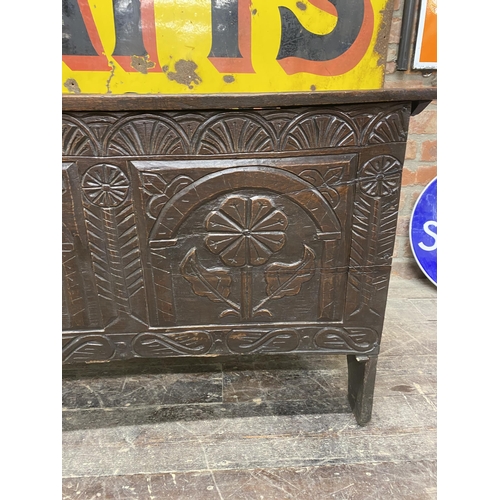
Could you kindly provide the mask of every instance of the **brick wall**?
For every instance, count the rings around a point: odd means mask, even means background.
[[[425,278],[415,261],[409,243],[409,220],[416,201],[422,190],[437,174],[437,101],[435,101],[417,116],[411,117],[405,162],[403,169],[403,185],[400,204],[400,211],[393,262],[393,273],[406,278]],[[389,38],[386,69],[385,88],[411,88],[432,87],[437,86],[437,71],[429,70],[418,70],[396,71],[396,64],[403,11],[404,0],[394,0],[394,11]],[[409,62],[409,68],[411,68],[413,59],[413,51],[415,44],[413,39]],[[415,36],[417,31],[415,26],[413,32]],[[418,14],[415,19],[415,24],[418,20]]]

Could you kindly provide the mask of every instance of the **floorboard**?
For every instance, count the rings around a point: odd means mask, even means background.
[[[377,373],[372,421],[365,427],[357,426],[347,401],[347,364],[344,356],[251,357],[243,359],[229,356],[215,360],[177,359],[172,362],[135,360],[130,362],[64,367],[63,372],[63,498],[67,500],[116,499],[224,499],[251,500],[294,499],[425,500],[436,499],[436,288],[427,281],[392,278]]]

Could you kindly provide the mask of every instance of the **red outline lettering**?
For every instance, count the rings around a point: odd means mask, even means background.
[[[90,40],[94,48],[98,55],[94,56],[84,55],[86,56],[74,55],[63,55],[62,58],[63,62],[73,71],[108,71],[111,69],[109,65],[107,57],[104,55],[104,51],[92,14],[88,1],[84,0],[77,0]]]
[[[209,60],[220,73],[255,73],[252,63],[251,56],[251,15],[250,10],[251,4],[251,0],[238,0],[238,45],[242,58],[214,57],[208,57]]]
[[[346,73],[354,68],[361,60],[366,53],[370,43],[373,33],[374,23],[374,15],[372,6],[370,0],[364,0],[364,15],[362,27],[358,36],[350,48],[344,53],[338,57],[327,61],[310,61],[296,57],[289,57],[278,61],[284,70],[289,75],[304,72],[322,76],[337,76]],[[319,0],[311,1],[314,5],[323,10],[327,11],[326,7]],[[328,9],[328,13],[332,13],[332,9]]]
[[[148,57],[147,61],[154,63],[153,67],[147,69],[147,73],[161,73],[162,71],[157,52],[156,33],[156,28],[154,12],[154,0],[141,0],[141,22],[143,41]],[[112,56],[126,72],[137,72],[137,70],[131,66],[132,61],[131,56]]]

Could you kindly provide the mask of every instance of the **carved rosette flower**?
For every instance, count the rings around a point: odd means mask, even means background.
[[[217,254],[226,265],[233,267],[239,267],[251,265],[258,266],[266,263],[273,253],[277,252],[284,246],[286,237],[284,232],[288,224],[287,216],[275,206],[270,198],[259,196],[230,196],[220,205],[219,209],[211,212],[205,222],[206,228],[209,233],[205,240],[205,244],[212,253]]]
[[[387,155],[380,155],[373,158],[364,164],[361,170],[360,177],[360,186],[362,191],[368,195],[374,197],[380,197],[388,195],[394,192],[397,188],[399,181],[399,176],[401,168],[401,163],[394,157]]]
[[[82,179],[82,187],[86,197],[92,204],[104,208],[109,208],[118,206],[125,200],[128,194],[130,182],[124,172],[119,168],[115,166],[107,164],[99,164],[91,167],[86,171]]]

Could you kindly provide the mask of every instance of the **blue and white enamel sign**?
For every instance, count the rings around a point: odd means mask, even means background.
[[[428,184],[419,197],[414,207],[410,222],[410,243],[415,258],[420,268],[430,281],[437,285],[437,177]]]

